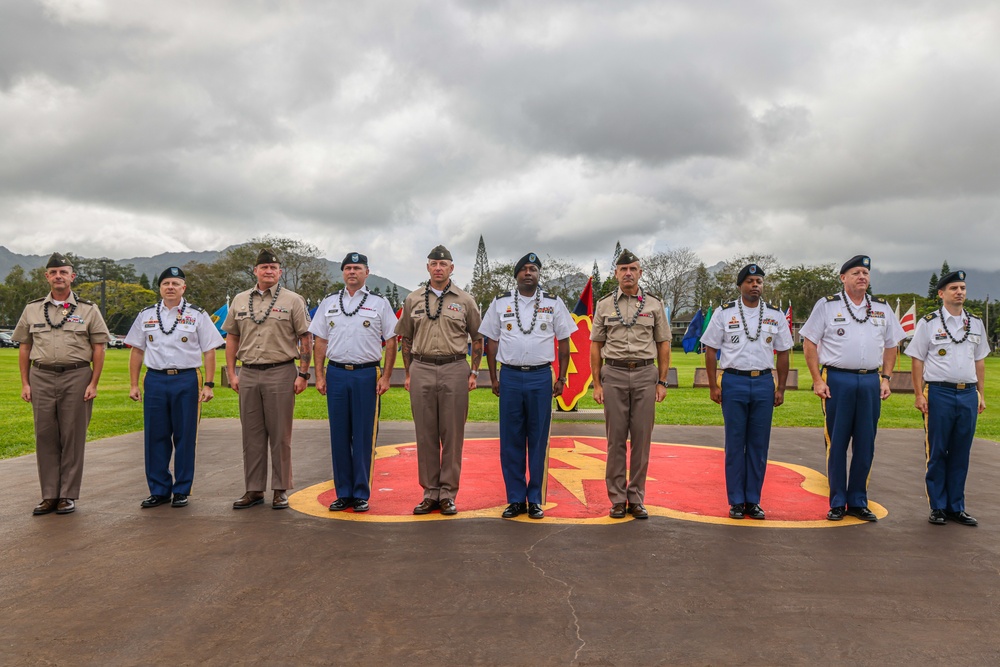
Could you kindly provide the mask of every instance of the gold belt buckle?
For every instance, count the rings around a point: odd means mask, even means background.
[[[178,370],[176,369],[167,369],[166,373],[169,375],[176,375],[178,374]]]
[[[868,369],[859,369],[859,374],[866,374],[868,373]]]
[[[760,371],[754,370],[755,371],[751,371],[750,376],[753,377],[757,377],[760,375]]]
[[[347,370],[352,371],[354,370],[354,365],[352,364],[344,364],[344,368]]]
[[[637,362],[628,362],[627,367],[631,370],[636,368],[637,366]]]
[[[966,383],[962,382],[964,383],[957,383],[956,385],[956,389],[960,390],[964,390],[966,387]]]

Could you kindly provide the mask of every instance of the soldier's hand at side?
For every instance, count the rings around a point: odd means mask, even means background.
[[[22,386],[21,398],[26,402],[31,402],[31,390],[29,385],[26,384]]]
[[[83,398],[84,401],[89,401],[94,399],[97,395],[97,390],[96,386],[92,385],[88,385],[85,390]]]
[[[134,385],[130,387],[129,396],[131,400],[136,401],[142,401],[141,391],[138,385]]]
[[[305,378],[297,377],[294,383],[293,388],[294,393],[297,395],[301,394],[307,387],[307,381]]]
[[[986,405],[984,397],[981,392],[979,395],[978,412],[980,414],[986,409]]]
[[[658,403],[662,402],[665,400],[667,393],[667,388],[659,384],[656,387],[656,396],[655,401]]]
[[[880,385],[880,397],[883,401],[887,399],[891,394],[891,390],[889,380],[882,378]]]
[[[492,391],[495,396],[500,396],[500,385],[498,377],[497,379],[491,379],[491,383]]]
[[[712,401],[718,404],[721,404],[721,389],[718,385],[714,387],[710,387],[710,397]]]
[[[781,406],[784,402],[784,398],[785,390],[776,388],[774,398],[774,407]]]
[[[387,373],[381,376],[377,384],[377,395],[381,396],[385,394],[390,388],[390,380],[391,370],[390,373]]]
[[[410,390],[410,377],[408,374],[405,377],[404,384],[404,388],[408,393]]]
[[[315,385],[315,388],[321,395],[326,396],[327,394],[327,386],[326,381],[322,373],[317,373]],[[378,390],[378,385],[377,388],[377,393],[382,394]],[[381,385],[381,379],[378,384]]]
[[[211,401],[214,397],[214,391],[211,387],[203,386],[200,397],[200,402],[207,402]]]
[[[818,397],[827,399],[831,398],[831,396],[828,384],[824,380],[820,379],[815,381],[813,385],[813,393]]]
[[[603,391],[603,387],[599,387],[595,386],[594,391],[593,397],[596,403],[602,406],[604,402]]]
[[[477,376],[473,375],[470,372],[468,383],[468,390],[471,392],[477,388],[478,380]]]
[[[228,376],[230,387],[234,392],[239,393],[239,378],[238,374],[234,373]]]
[[[922,394],[917,394],[914,401],[915,407],[917,410],[926,415],[928,411],[928,405],[926,397]]]

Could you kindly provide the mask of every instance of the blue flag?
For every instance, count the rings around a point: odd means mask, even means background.
[[[697,350],[702,333],[702,326],[704,322],[704,313],[699,309],[692,320],[682,340],[682,346],[686,354]]]
[[[211,318],[217,329],[223,338],[225,338],[227,334],[222,328],[222,327],[228,314],[228,302],[212,314]]]

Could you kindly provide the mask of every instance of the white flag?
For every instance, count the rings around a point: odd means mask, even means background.
[[[907,338],[911,338],[914,334],[916,323],[916,317],[915,302],[903,316],[900,321],[903,330],[906,334]]]

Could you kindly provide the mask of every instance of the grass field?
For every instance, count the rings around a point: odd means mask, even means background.
[[[128,350],[109,349],[89,431],[90,440],[142,430],[142,407],[128,399]],[[671,389],[665,402],[657,406],[657,424],[722,425],[721,408],[709,400],[707,389],[692,389],[695,368],[704,365],[703,357],[675,350],[672,363],[678,370],[680,389]],[[33,452],[34,440],[31,407],[20,399],[20,383],[17,365],[17,349],[0,349],[0,418],[6,426],[0,444],[0,459]],[[775,411],[774,422],[775,427],[801,426],[822,427],[822,419],[819,400],[809,391],[810,381],[801,352],[793,355],[792,366],[800,369],[800,390],[786,392],[786,403]],[[988,409],[979,419],[977,435],[982,438],[1000,441],[1000,405],[995,401],[1000,394],[1000,358],[990,357],[987,361],[986,397]],[[883,405],[880,427],[922,429],[921,417],[913,407],[912,393],[891,396]],[[382,420],[409,421],[411,417],[408,395],[402,388],[393,388],[383,397]],[[489,390],[481,389],[472,393],[469,421],[496,421],[498,417],[498,400]],[[228,388],[217,387],[215,399],[204,407],[204,418],[238,417],[237,395]],[[326,399],[311,387],[297,399],[295,415],[299,419],[327,419]],[[599,408],[588,395],[579,404],[581,408]],[[909,358],[904,356],[899,368],[909,371]],[[220,366],[224,357],[220,351]]]

